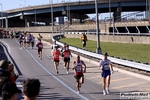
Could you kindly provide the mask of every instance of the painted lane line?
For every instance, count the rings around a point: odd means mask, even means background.
[[[79,94],[74,90],[68,86],[62,81],[50,72],[39,62],[38,62],[34,56],[27,50],[26,50],[30,56],[34,59],[37,64],[42,68],[50,75],[63,85],[74,93],[76,94],[85,100],[89,100],[89,99],[85,97],[80,94]]]

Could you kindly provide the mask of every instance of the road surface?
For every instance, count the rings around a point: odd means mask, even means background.
[[[78,94],[75,85],[75,80],[73,74],[73,70],[72,72],[71,68],[69,74],[66,74],[66,69],[64,69],[62,59],[60,62],[59,71],[59,75],[56,74],[52,60],[51,53],[51,47],[48,43],[44,43],[43,55],[43,59],[41,61],[39,58],[37,54],[37,49],[35,48],[33,49],[29,48],[29,50],[25,49],[20,50],[19,45],[19,43],[14,39],[1,39],[0,42],[1,42],[6,46],[8,51],[10,55],[8,58],[13,60],[16,68],[16,70],[20,75],[20,76],[17,81],[18,87],[22,88],[21,82],[25,79],[28,78],[37,78],[40,80],[41,84],[41,88],[40,93],[37,100],[89,100],[93,100],[116,99],[120,99],[120,93],[141,92],[146,92],[150,91],[150,81],[140,78],[126,74],[116,71],[114,73],[111,78],[110,92],[112,92],[108,95],[103,95],[102,92],[102,86],[101,75],[100,77],[101,72],[97,67],[98,65],[85,61],[85,62],[87,66],[87,72],[83,75],[85,75],[85,83],[82,85],[81,90],[81,94]],[[71,63],[77,58],[73,57],[71,59]]]

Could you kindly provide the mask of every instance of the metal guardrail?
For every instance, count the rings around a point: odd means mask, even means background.
[[[150,72],[150,65],[148,65],[140,63],[130,61],[126,60],[118,59],[119,58],[108,57],[108,59],[110,59],[112,63],[118,64],[121,65],[126,66],[137,69],[145,71]],[[91,57],[99,59],[103,59],[103,55],[102,54],[98,54],[88,51],[75,47],[71,46],[69,46],[70,50],[82,53],[82,54],[87,55]],[[56,43],[61,46],[63,46],[63,43],[62,43],[58,41],[59,39],[64,37],[64,35],[60,34],[61,35],[57,35],[53,36],[52,40],[54,40],[52,41],[56,40]]]

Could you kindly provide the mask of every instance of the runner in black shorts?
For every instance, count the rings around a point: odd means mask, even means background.
[[[64,53],[64,68],[67,68],[67,74],[69,74],[69,69],[70,59],[70,55],[72,58],[71,51],[69,49],[69,45],[67,45],[65,50]]]

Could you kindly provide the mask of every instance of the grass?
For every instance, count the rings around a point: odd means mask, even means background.
[[[150,65],[150,45],[146,44],[137,44],[121,43],[117,43],[105,42],[101,42],[100,44],[102,51],[102,53],[107,52],[111,56],[117,57],[124,58],[128,60],[139,61],[143,63],[149,63]],[[81,43],[80,39],[76,38],[63,38],[59,40],[62,42],[66,42],[67,44],[82,48],[82,41]],[[88,40],[87,43],[86,49],[94,52],[96,51],[97,43],[98,42],[94,41]]]

